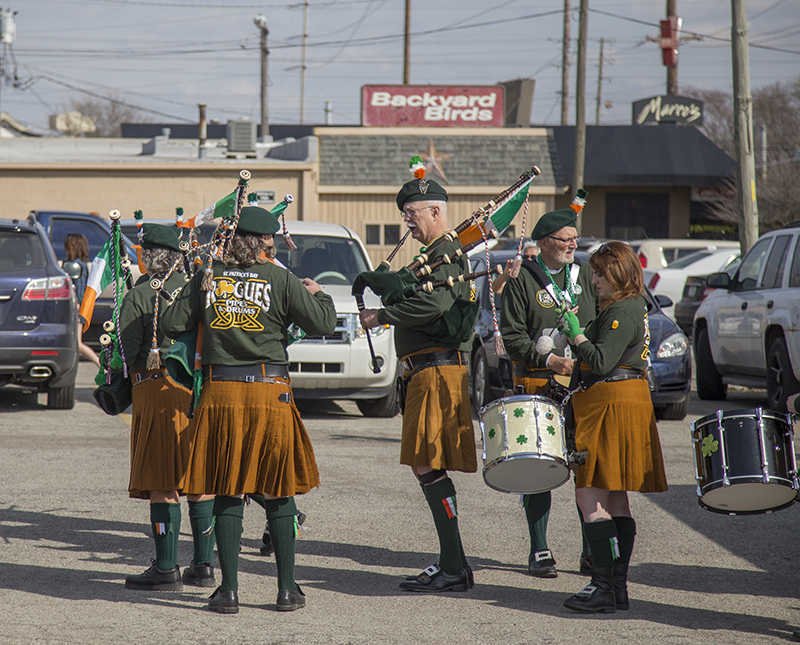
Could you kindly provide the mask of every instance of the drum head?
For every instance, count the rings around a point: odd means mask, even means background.
[[[735,515],[742,514],[761,514],[785,508],[797,502],[797,491],[792,488],[788,481],[786,484],[776,483],[771,484],[757,483],[739,483],[732,486],[724,486],[708,492],[700,498],[700,505],[709,510],[716,512]]]
[[[502,492],[521,494],[543,492],[557,488],[566,482],[569,478],[569,470],[562,459],[545,455],[541,457],[537,454],[519,454],[507,458],[501,459],[487,465],[483,472],[484,480],[489,487]]]

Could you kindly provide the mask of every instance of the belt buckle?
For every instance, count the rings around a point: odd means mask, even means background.
[[[244,379],[246,383],[254,383],[256,378],[256,376],[254,375],[245,375],[245,379]]]
[[[410,371],[414,369],[414,367],[413,363],[410,358],[406,358],[402,363],[404,369]]]

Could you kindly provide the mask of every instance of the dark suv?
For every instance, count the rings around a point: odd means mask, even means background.
[[[63,262],[66,258],[64,239],[70,233],[83,234],[88,240],[90,264],[109,237],[111,229],[110,221],[92,213],[67,211],[33,210],[29,216],[41,224],[59,261]],[[103,334],[103,323],[110,318],[113,310],[113,292],[110,285],[97,297],[90,327],[83,337],[83,341],[97,351],[100,349],[99,337]],[[139,277],[136,252],[131,248],[132,244],[126,237],[126,242],[132,265],[131,265],[134,281]]]
[[[36,389],[47,394],[47,407],[53,409],[73,409],[75,402],[75,383],[78,366],[78,328],[77,305],[71,280],[61,269],[43,227],[31,216],[27,221],[0,219],[0,386],[13,384]]]

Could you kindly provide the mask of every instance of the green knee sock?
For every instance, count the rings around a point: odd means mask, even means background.
[[[527,494],[523,496],[523,502],[527,519],[530,537],[531,547],[530,555],[533,556],[536,552],[548,550],[546,534],[552,497],[550,491],[533,494]]]
[[[214,499],[202,501],[188,501],[189,515],[193,539],[193,558],[192,563],[197,565],[204,564],[213,565],[214,531],[214,522],[213,517]]]
[[[623,565],[629,565],[634,545],[636,533],[636,525],[635,521],[632,517],[622,516],[615,516],[613,519],[616,526],[619,545],[619,557],[617,563]]]
[[[450,575],[455,575],[463,569],[467,558],[462,558],[462,549],[458,523],[456,503],[456,492],[452,480],[448,477],[435,483],[422,487],[432,513],[440,544],[440,550],[439,565],[444,572]]]
[[[248,497],[259,505],[266,510],[266,499],[263,494],[254,493],[252,494],[248,494]]]
[[[156,565],[161,571],[173,570],[177,565],[177,550],[181,519],[181,511],[180,504],[170,503],[150,503],[150,518],[155,542],[156,556]]]
[[[612,567],[615,559],[619,557],[619,545],[616,524],[613,519],[585,523],[585,528],[586,536],[590,546],[592,557],[592,564],[596,567]]]
[[[226,496],[217,496],[214,501],[214,516],[218,558],[222,575],[222,580],[220,588],[222,592],[238,591],[238,563],[242,530],[244,500],[236,497]]]
[[[276,499],[267,499],[265,506],[271,539],[273,544],[277,569],[278,585],[279,590],[288,590],[293,591],[295,587],[294,573],[295,557],[295,546],[297,511],[294,496]]]

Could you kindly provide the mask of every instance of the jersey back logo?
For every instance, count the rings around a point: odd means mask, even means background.
[[[210,324],[211,329],[226,329],[237,328],[247,331],[255,332],[264,330],[263,326],[258,320],[259,313],[268,311],[270,306],[270,298],[271,284],[263,280],[256,280],[252,279],[244,280],[224,276],[214,280],[214,287],[209,295],[215,313],[215,317]]]

